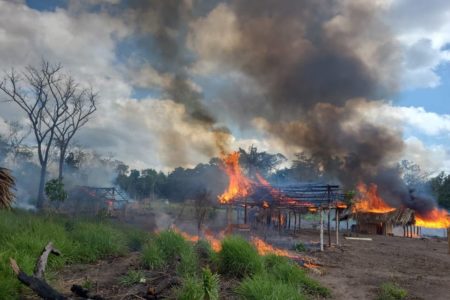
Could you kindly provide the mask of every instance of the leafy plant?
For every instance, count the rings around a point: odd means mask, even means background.
[[[194,277],[188,277],[183,280],[181,287],[177,290],[176,295],[176,299],[183,300],[204,300],[204,294],[203,287],[201,281]]]
[[[67,199],[68,195],[64,188],[64,183],[59,179],[50,179],[45,185],[45,192],[48,198],[52,201],[59,201],[63,202]]]

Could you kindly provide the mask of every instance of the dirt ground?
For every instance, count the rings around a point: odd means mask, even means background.
[[[326,286],[332,290],[333,299],[375,299],[378,287],[385,282],[394,282],[408,291],[408,299],[429,299],[438,300],[450,299],[450,254],[448,254],[448,245],[446,239],[426,238],[409,238],[372,235],[359,235],[359,237],[371,237],[373,241],[346,240],[341,236],[341,246],[327,249],[323,252],[316,252],[312,254],[324,265],[322,276],[312,275]],[[299,235],[299,240],[306,241],[317,240],[317,232],[306,231]],[[334,235],[332,234],[332,242],[334,242]],[[326,235],[325,241],[329,240]]]

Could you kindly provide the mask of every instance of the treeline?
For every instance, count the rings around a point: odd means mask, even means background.
[[[133,199],[140,200],[147,198],[161,198],[173,201],[183,201],[187,199],[192,199],[204,191],[208,191],[214,200],[224,191],[228,183],[228,178],[223,169],[223,162],[218,158],[213,158],[206,164],[199,164],[193,168],[177,168],[167,174],[151,169],[141,170],[129,170],[128,166],[123,164],[119,165],[117,170],[118,174],[115,183],[130,195]],[[324,172],[318,160],[303,153],[297,154],[289,166],[279,168],[288,160],[281,154],[272,154],[265,152],[258,152],[256,147],[251,147],[247,150],[240,149],[240,166],[248,177],[255,179],[256,174],[260,174],[274,184],[294,182],[309,182],[318,181],[327,182],[333,179],[333,174],[329,172]],[[404,181],[412,189],[419,189],[432,193],[442,207],[450,209],[450,174],[441,173],[434,177],[424,171],[416,164],[406,160],[399,163],[398,167],[402,172]],[[342,163],[336,159],[329,163],[338,165]]]

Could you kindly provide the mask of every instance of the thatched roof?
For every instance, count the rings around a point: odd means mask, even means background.
[[[14,179],[11,174],[9,169],[1,168],[0,166],[0,209],[9,208],[14,200],[14,194],[12,193],[12,189],[14,185]]]
[[[388,213],[377,213],[357,212],[352,214],[352,217],[359,222],[364,223],[379,223],[381,222],[386,223],[390,223],[394,225],[405,225],[410,222],[414,219],[414,211],[410,209],[406,208],[401,208]]]

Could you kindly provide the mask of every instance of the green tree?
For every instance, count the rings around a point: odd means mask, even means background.
[[[433,195],[437,198],[438,202],[439,205],[447,209],[450,209],[450,174],[446,174],[442,172],[435,177],[430,179],[429,184],[431,188]]]

